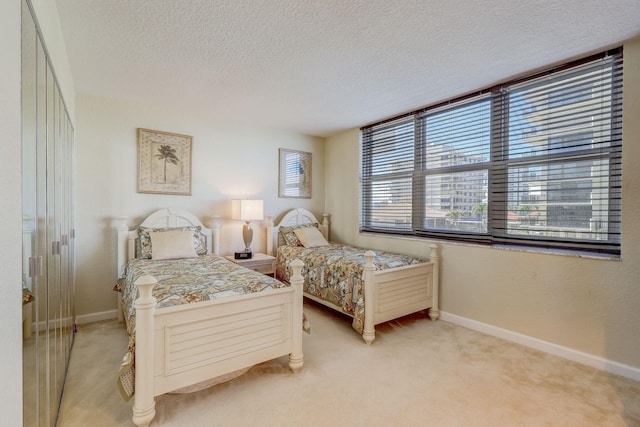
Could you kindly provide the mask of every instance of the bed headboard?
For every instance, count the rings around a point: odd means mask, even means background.
[[[127,224],[127,216],[116,217],[116,225],[118,238],[117,243],[117,277],[121,276],[126,262],[134,258],[136,249],[137,229],[140,226],[152,228],[178,227],[189,226],[199,226],[202,232],[207,238],[207,253],[218,253],[219,249],[219,226],[215,219],[212,220],[211,228],[205,227],[197,217],[188,211],[178,208],[164,208],[154,212],[142,221],[142,223],[130,229]]]
[[[278,246],[285,244],[279,232],[281,227],[303,225],[313,223],[318,223],[318,227],[326,240],[329,240],[329,232],[330,228],[329,223],[329,214],[325,213],[321,214],[323,218],[322,222],[318,221],[316,217],[309,211],[303,208],[297,208],[289,211],[285,214],[277,225],[271,228],[271,233],[267,243],[267,251],[269,255],[276,255]]]

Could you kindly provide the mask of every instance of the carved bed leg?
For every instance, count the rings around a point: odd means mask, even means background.
[[[117,318],[118,322],[124,322],[124,316],[122,302],[120,293],[118,293],[117,296]]]
[[[294,289],[293,318],[292,316],[293,324],[293,349],[289,356],[289,366],[293,372],[297,372],[302,368],[303,364],[302,339],[303,305],[303,279],[301,272],[304,263],[298,258],[291,262],[292,274],[290,281],[291,285]]]
[[[374,322],[375,306],[375,281],[374,274],[375,268],[373,262],[375,255],[374,251],[367,251],[365,254],[366,263],[364,267],[363,277],[364,279],[364,301],[365,305],[364,310],[364,325],[362,337],[366,344],[371,344],[375,339],[375,327]]]
[[[431,253],[429,259],[433,262],[432,289],[432,293],[433,299],[431,308],[429,310],[429,317],[434,321],[438,319],[440,314],[439,303],[439,267],[440,259],[439,248],[437,244],[430,245]]]
[[[132,421],[138,426],[148,426],[155,416],[154,383],[154,316],[156,300],[152,295],[152,290],[157,281],[154,277],[146,275],[136,280],[135,284],[139,291],[139,298],[135,301],[136,315],[135,374],[135,391]]]

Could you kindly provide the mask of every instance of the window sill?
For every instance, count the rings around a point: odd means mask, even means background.
[[[484,245],[473,243],[447,240],[445,239],[431,239],[412,236],[405,236],[382,234],[367,232],[359,232],[360,236],[374,237],[386,239],[405,240],[419,242],[431,242],[456,246],[475,247],[490,250],[496,250],[524,252],[539,254],[564,256],[607,261],[621,261],[622,259],[620,255],[600,253],[582,252],[584,251],[550,248],[541,248],[528,246],[508,245],[504,244]]]

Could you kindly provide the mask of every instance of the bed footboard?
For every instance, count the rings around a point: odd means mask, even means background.
[[[139,426],[149,426],[155,415],[155,396],[191,385],[288,354],[290,367],[295,373],[303,367],[302,339],[303,279],[301,275],[303,264],[299,259],[292,262],[293,275],[290,288],[280,289],[233,298],[206,302],[193,307],[189,304],[166,308],[156,312],[156,301],[151,292],[157,281],[151,276],[142,276],[135,283],[139,291],[139,297],[136,301],[135,390],[132,421]]]
[[[376,254],[372,251],[366,251],[365,256],[366,263],[363,272],[365,299],[365,313],[362,337],[366,344],[371,344],[375,339],[375,325],[423,310],[429,309],[429,317],[435,321],[439,316],[439,262],[440,258],[437,245],[431,245],[430,261],[427,263],[387,270],[376,271],[373,262]]]

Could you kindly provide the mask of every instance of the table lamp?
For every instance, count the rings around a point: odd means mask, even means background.
[[[243,238],[245,245],[244,251],[235,254],[236,259],[240,259],[242,258],[249,259],[252,257],[251,248],[251,244],[253,236],[253,229],[251,225],[251,220],[263,220],[263,200],[253,200],[244,199],[240,200],[232,200],[232,219],[245,221],[243,228]]]

